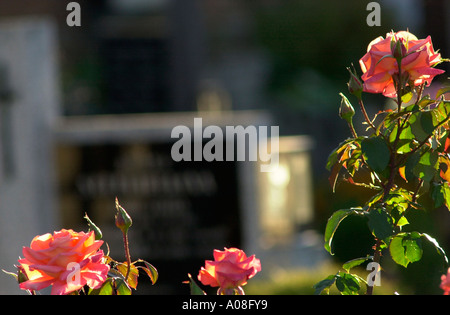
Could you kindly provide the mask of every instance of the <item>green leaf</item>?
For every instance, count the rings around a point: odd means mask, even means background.
[[[411,143],[415,140],[415,136],[412,132],[412,130],[410,126],[408,124],[408,126],[402,129],[397,146],[398,146],[397,151],[397,153],[401,154],[410,152],[412,148]],[[390,136],[390,141],[394,143],[397,132],[397,130],[398,126],[396,125],[393,131]]]
[[[373,256],[371,256],[367,255],[369,256],[358,258],[356,258],[348,261],[343,264],[342,268],[348,272],[349,272],[351,268],[358,266],[364,263],[365,261],[373,259]]]
[[[329,155],[327,160],[326,169],[329,170],[337,163],[342,152],[346,148],[348,144],[353,142],[357,140],[358,139],[349,138],[339,144]]]
[[[422,251],[421,235],[416,232],[409,232],[407,233],[400,233],[395,236],[391,241],[389,246],[389,250],[392,258],[396,263],[404,267],[407,267],[409,263],[419,261],[422,257],[423,249]]]
[[[422,127],[421,120],[422,112],[418,112],[413,114],[410,117],[409,122],[411,125],[411,130],[414,135],[416,139],[416,140],[420,142],[425,140],[430,135],[424,131]]]
[[[102,237],[102,232],[92,221],[88,216],[86,213],[85,214],[84,218],[86,219],[88,223],[89,229],[94,231],[95,236],[95,240],[100,240]]]
[[[444,269],[446,270],[448,267],[449,262],[445,252],[442,248],[434,238],[425,233],[422,233],[421,236],[423,237],[433,245],[434,245],[435,249],[437,250],[438,254],[442,256],[444,260]]]
[[[189,278],[188,282],[190,286],[190,294],[193,295],[206,295],[206,294],[197,284],[193,279],[191,275],[191,274],[188,273],[188,278]]]
[[[439,157],[437,152],[435,151],[427,151],[421,155],[419,162],[416,165],[413,170],[413,174],[427,182],[431,180],[432,180],[436,173],[436,171],[438,167],[438,159]]]
[[[121,278],[115,278],[115,282],[117,295],[131,295],[131,289],[125,281]]]
[[[367,163],[374,172],[380,173],[385,170],[388,165],[390,157],[390,151],[386,143],[383,138],[379,137],[372,137],[363,140],[361,144],[361,148],[364,155]]]
[[[435,103],[435,100],[430,98],[430,96],[428,94],[423,97],[422,98],[418,103],[418,106],[421,108],[423,108],[431,104]]]
[[[405,93],[405,94],[401,96],[402,103],[407,103],[411,100],[413,95],[412,91],[411,91],[407,93]]]
[[[369,211],[364,214],[368,219],[368,225],[370,230],[375,237],[379,239],[384,240],[393,235],[394,233],[393,219],[388,213],[381,208],[376,208]]]
[[[146,267],[139,266],[140,269],[144,270],[149,277],[153,285],[156,283],[159,275],[157,269],[152,265],[146,261],[142,260],[138,260],[144,263]]]
[[[420,154],[420,152],[416,152],[414,153],[408,157],[405,163],[405,176],[407,181],[410,181],[417,177],[416,176],[414,173],[414,169],[419,162],[421,157]]]
[[[313,287],[315,290],[314,295],[319,295],[323,293],[321,292],[325,292],[328,293],[330,287],[335,283],[336,279],[336,275],[331,275],[326,278],[315,284]]]
[[[433,183],[431,189],[431,196],[434,201],[434,204],[435,208],[442,207],[440,206],[445,205],[450,211],[450,188],[449,183],[445,182],[443,183]]]
[[[340,272],[336,278],[336,286],[339,291],[344,295],[356,295],[360,289],[361,288],[359,282],[358,278],[353,275],[348,273],[344,273]]]
[[[430,135],[434,132],[435,128],[435,125],[433,119],[433,115],[431,111],[424,111],[426,112],[422,112],[422,114],[420,118],[420,123],[423,130],[423,131],[429,135]]]
[[[440,99],[438,98],[442,95],[450,92],[450,86],[445,86],[441,88],[440,88],[437,93],[436,95],[436,99]]]
[[[111,278],[107,278],[106,280],[99,289],[90,289],[88,295],[113,295],[114,290],[113,285],[113,281],[115,281]]]
[[[347,216],[360,213],[357,210],[353,209],[343,209],[337,211],[333,213],[331,217],[328,219],[325,231],[324,240],[325,238],[325,244],[324,246],[327,251],[332,255],[334,254],[331,249],[331,245],[333,237],[341,221],[347,217]]]
[[[131,288],[136,289],[138,284],[138,280],[139,272],[136,266],[132,263],[131,262],[128,278],[127,277],[126,282]],[[129,263],[125,262],[117,265],[117,269],[124,278],[126,278],[125,277],[127,273],[127,268],[128,264]]]

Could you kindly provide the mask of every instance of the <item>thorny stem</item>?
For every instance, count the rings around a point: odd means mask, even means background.
[[[362,112],[364,116],[365,120],[369,125],[372,129],[376,131],[376,128],[372,122],[369,118],[366,111],[363,103],[361,99],[359,99],[358,102],[360,106]]]
[[[127,262],[127,270],[125,278],[125,282],[127,282],[130,271],[131,265],[131,260],[129,248],[128,237],[126,232],[124,232],[123,235],[124,244],[125,254]]]

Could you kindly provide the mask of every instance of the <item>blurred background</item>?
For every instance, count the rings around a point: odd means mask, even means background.
[[[345,123],[339,118],[340,92],[347,94],[348,68],[353,63],[360,73],[358,63],[371,40],[388,32],[408,29],[420,39],[431,34],[435,48],[445,57],[449,57],[450,5],[444,0],[380,0],[380,26],[368,26],[368,1],[355,0],[339,1],[266,0],[254,1],[216,0],[79,0],[81,26],[68,26],[68,0],[1,0],[0,5],[0,102],[1,109],[0,236],[0,268],[12,271],[23,246],[28,246],[33,236],[65,228],[86,230],[85,213],[103,230],[113,257],[120,261],[123,256],[120,232],[114,226],[114,200],[115,196],[135,220],[130,237],[132,257],[149,260],[160,271],[160,280],[154,287],[142,280],[137,294],[187,294],[187,272],[196,276],[205,259],[212,259],[212,249],[236,246],[262,259],[263,270],[247,287],[250,294],[311,294],[313,284],[336,272],[342,262],[366,255],[371,249],[373,240],[364,225],[351,218],[344,221],[335,238],[335,256],[329,256],[323,248],[323,233],[327,218],[338,209],[361,205],[371,193],[342,183],[332,194],[325,166],[328,154],[350,134]],[[261,173],[256,162],[174,162],[170,159],[171,129],[179,124],[192,127],[193,117],[202,117],[204,125],[280,126],[280,169],[274,173]],[[441,271],[436,253],[425,247],[423,259],[404,270],[386,260],[379,293],[393,294],[393,286],[399,293],[441,294],[439,286]],[[436,238],[447,252],[450,248],[449,213],[444,208],[426,214],[418,213],[416,225]],[[13,279],[0,273],[0,294],[14,294],[19,292]],[[378,96],[366,95],[369,115],[377,112],[382,105]]]

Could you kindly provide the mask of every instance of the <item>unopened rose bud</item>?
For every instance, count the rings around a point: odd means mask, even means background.
[[[405,45],[404,46],[404,41],[400,39],[397,39],[396,36],[393,36],[392,38],[390,48],[391,46],[391,53],[394,58],[398,61],[399,61],[404,57],[405,57],[407,53],[407,49]]]
[[[116,206],[117,212],[115,218],[115,224],[125,235],[132,224],[132,220],[128,213],[126,211],[119,203],[117,197],[116,199]]]
[[[352,71],[350,68],[347,68],[350,74],[350,78],[348,84],[348,89],[350,93],[354,95],[359,99],[361,99],[361,95],[363,91],[363,84],[359,77],[357,75],[355,70]]]
[[[352,117],[354,116],[355,112],[355,111],[349,100],[346,97],[346,96],[341,93],[338,94],[341,96],[341,103],[339,111],[339,116],[343,119],[350,123],[352,122]]]

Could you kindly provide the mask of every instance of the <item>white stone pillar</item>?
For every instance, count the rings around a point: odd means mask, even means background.
[[[0,20],[0,65],[3,89],[12,92],[11,98],[0,98],[0,119],[3,123],[0,128],[0,268],[14,272],[14,265],[22,254],[22,246],[28,246],[34,236],[59,229],[55,205],[55,195],[53,187],[54,173],[52,157],[52,127],[58,115],[59,97],[57,38],[57,30],[55,25],[47,19],[37,17]],[[21,291],[12,277],[0,272],[0,294],[17,294]]]

